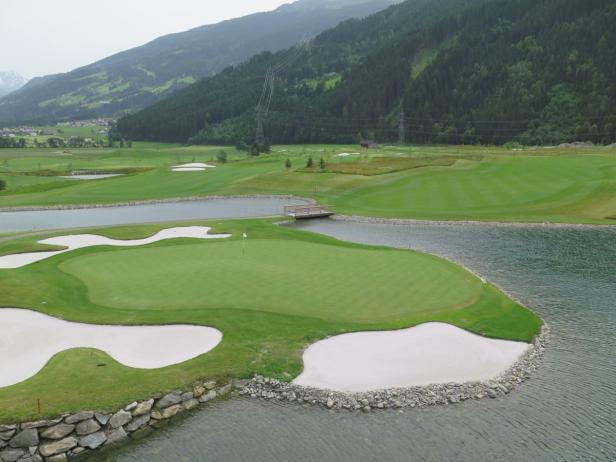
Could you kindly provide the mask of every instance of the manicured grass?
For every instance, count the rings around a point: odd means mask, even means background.
[[[5,157],[9,167],[0,167],[0,177],[6,175],[16,185],[16,174],[40,170],[93,169],[109,170],[135,168],[150,170],[123,177],[97,181],[17,187],[9,185],[9,190],[0,195],[0,207],[42,205],[107,203],[193,196],[251,194],[292,194],[314,198],[337,207],[340,213],[370,216],[448,220],[464,220],[587,223],[613,224],[611,217],[616,216],[616,151],[604,148],[588,149],[578,152],[566,149],[544,149],[514,152],[499,148],[457,147],[387,147],[372,151],[361,151],[355,146],[276,146],[271,154],[255,158],[232,148],[208,147],[185,147],[150,144],[129,149],[76,151],[68,153],[44,153],[37,157],[28,151],[25,157]],[[228,153],[230,162],[208,172],[174,173],[168,168],[176,163],[193,161],[213,162],[222,148]],[[337,157],[339,152],[361,152],[361,156]],[[310,172],[305,169],[308,156],[313,158],[315,166]],[[322,172],[318,166],[322,156],[327,167]],[[284,165],[288,158],[293,167],[287,171]]]
[[[0,422],[35,418],[35,402],[41,398],[45,416],[86,408],[111,409],[128,401],[187,385],[200,378],[245,377],[257,372],[289,380],[301,371],[301,353],[308,343],[343,332],[402,328],[429,321],[444,321],[486,336],[529,341],[541,327],[540,318],[458,266],[441,259],[416,252],[346,243],[323,236],[278,226],[264,220],[215,222],[213,232],[231,232],[233,237],[226,241],[179,239],[137,248],[97,247],[66,253],[21,269],[0,271],[0,306],[31,308],[72,321],[117,324],[201,324],[219,328],[225,334],[222,343],[212,352],[182,364],[154,371],[131,369],[118,364],[101,352],[75,349],[56,356],[37,376],[20,384],[0,390]],[[151,225],[88,231],[116,238],[142,238],[170,225]],[[0,253],[30,249],[41,235],[0,242]],[[250,236],[245,243],[240,237],[244,231]]]

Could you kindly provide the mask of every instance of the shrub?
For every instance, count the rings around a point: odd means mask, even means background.
[[[309,156],[307,162],[306,167],[309,168],[313,167],[314,163],[312,158],[313,157]]]
[[[2,191],[6,189],[6,181],[2,179],[0,179],[0,191]]]
[[[218,162],[223,164],[227,163],[228,158],[227,153],[223,150],[221,150],[217,155],[217,160]]]

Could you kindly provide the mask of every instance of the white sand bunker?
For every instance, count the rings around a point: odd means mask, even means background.
[[[216,168],[216,166],[203,163],[190,163],[186,164],[179,165],[172,167],[172,172],[185,172],[204,171],[212,168]]]
[[[525,343],[484,338],[448,324],[438,323],[428,323],[412,328],[398,331],[353,333],[337,336],[316,343],[303,352],[304,372],[293,382],[299,385],[344,392],[360,392],[444,383],[461,383],[487,380],[496,377],[511,367],[515,362],[531,345]]]
[[[155,369],[181,363],[211,351],[222,341],[222,332],[211,327],[182,325],[164,326],[123,326],[93,325],[68,322],[36,312],[22,309],[0,309],[0,387],[10,386],[30,378],[40,371],[53,356],[65,350],[76,348],[91,348],[103,351],[122,364],[132,368]]]
[[[345,153],[341,153],[337,154],[337,157],[347,157],[356,155],[360,155],[360,153],[349,153],[343,152]]]
[[[163,230],[152,236],[144,239],[132,240],[121,240],[111,239],[103,236],[86,234],[82,235],[70,235],[51,238],[39,241],[40,244],[52,245],[67,248],[63,250],[44,252],[37,252],[0,256],[0,269],[11,269],[20,268],[25,266],[63,253],[82,248],[107,245],[108,246],[140,246],[164,240],[179,238],[212,239],[230,238],[230,234],[209,235],[210,227],[204,227],[196,226],[194,227],[187,227],[171,228]]]

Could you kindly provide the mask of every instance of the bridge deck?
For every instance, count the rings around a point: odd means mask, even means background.
[[[319,218],[328,217],[335,214],[334,208],[317,204],[313,204],[311,205],[289,206],[285,207],[284,211],[284,215],[292,217],[298,220],[302,219]]]

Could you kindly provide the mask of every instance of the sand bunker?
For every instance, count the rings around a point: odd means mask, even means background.
[[[399,331],[354,333],[337,336],[316,343],[303,352],[304,372],[293,382],[299,385],[344,392],[360,392],[444,383],[461,383],[486,380],[496,377],[511,367],[515,362],[531,345],[525,343],[501,340],[488,339],[447,324],[439,323],[427,323],[416,327]]]
[[[103,351],[122,364],[132,368],[155,369],[181,363],[206,353],[216,347],[222,339],[222,334],[218,329],[202,326],[176,325],[170,326],[123,326],[93,325],[68,322],[36,312],[22,309],[0,309],[0,387],[10,386],[30,378],[40,371],[51,358],[58,353],[73,348],[91,348]]]
[[[345,153],[347,152],[343,153],[337,154],[337,157],[347,157],[356,155],[360,155],[360,153]]]
[[[216,168],[216,166],[203,163],[189,163],[187,164],[179,165],[172,167],[172,172],[185,172],[204,171],[211,168]]]
[[[82,248],[105,245],[110,246],[140,246],[168,239],[183,238],[208,239],[216,239],[227,238],[231,236],[230,234],[209,235],[210,227],[204,227],[196,226],[194,227],[188,227],[172,228],[163,230],[153,236],[144,239],[132,240],[118,240],[96,235],[72,235],[55,237],[39,241],[40,244],[45,244],[66,247],[66,249],[57,251],[25,253],[2,256],[0,258],[0,269],[16,269],[63,253]]]

